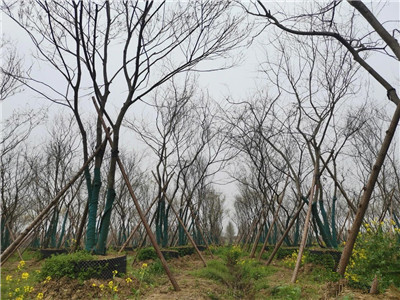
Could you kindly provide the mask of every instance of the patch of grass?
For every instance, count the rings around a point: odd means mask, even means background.
[[[301,288],[297,286],[287,285],[281,285],[283,286],[278,286],[273,288],[271,291],[271,295],[276,299],[294,300],[301,299]]]
[[[220,260],[211,260],[207,262],[207,267],[191,272],[191,274],[192,274],[199,277],[210,279],[226,284],[233,280],[233,277],[228,268],[224,262]]]
[[[24,260],[18,262],[17,266],[15,268],[16,260],[12,264],[14,268],[6,268],[2,267],[1,290],[1,299],[23,299],[28,298],[33,295],[34,291],[34,286],[38,280],[39,270],[35,270],[31,267],[26,265],[26,261]],[[7,263],[11,264],[10,262]]]

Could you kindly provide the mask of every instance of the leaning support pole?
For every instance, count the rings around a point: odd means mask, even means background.
[[[278,218],[278,214],[283,200],[288,183],[289,175],[286,180],[285,186],[279,198],[278,202],[278,206],[276,210],[274,215],[273,220],[268,231],[261,249],[258,258],[258,260],[261,260],[261,257],[265,249],[268,242],[268,240],[272,232],[273,225],[275,224]]]
[[[342,276],[344,276],[345,272],[353,250],[356,240],[358,234],[364,218],[373,191],[386,156],[392,140],[394,136],[395,131],[399,123],[400,117],[400,101],[397,96],[397,94],[395,94],[398,102],[397,107],[392,118],[391,122],[387,131],[383,142],[380,149],[364,190],[362,198],[358,206],[358,210],[352,225],[349,236],[344,247],[340,261],[339,260],[338,273]]]
[[[118,155],[117,154],[116,160],[117,158],[117,163],[129,192],[133,200],[141,220],[145,227],[146,231],[157,254],[163,266],[165,271],[171,282],[175,290],[176,291],[180,291],[180,288],[171,272],[163,255],[158,244],[157,243],[153,233],[140,207],[138,200],[135,195],[131,184],[130,183],[129,178],[126,173],[125,169]],[[99,117],[103,126],[108,142],[112,145],[112,140],[108,129],[105,123],[103,118],[99,107],[94,97],[91,98],[97,111]]]
[[[142,223],[140,219],[138,223],[127,239],[122,246],[118,253],[121,253],[126,247],[133,237],[136,232],[139,228]],[[147,216],[154,205],[157,201],[158,200],[158,196],[156,196],[153,200],[151,204],[148,208],[145,213],[146,218]],[[170,178],[167,182],[167,183],[163,189],[163,191],[164,191],[169,182],[172,177],[170,177]]]
[[[72,179],[60,190],[52,201],[48,205],[33,221],[13,242],[1,255],[0,260],[1,258],[0,267],[6,260],[6,258],[10,257],[15,251],[22,240],[38,225],[39,225],[42,220],[47,214],[53,206],[57,204],[59,200],[64,194],[75,182],[79,178],[86,168],[94,158],[97,153],[101,150],[104,145],[106,141],[104,141],[100,147],[96,149],[96,150],[88,159],[83,165]]]
[[[165,189],[162,190],[162,191],[171,208],[180,224],[183,228],[188,238],[192,245],[195,249],[199,257],[202,261],[204,266],[206,267],[207,265],[205,260],[198,248],[192,237],[188,231],[185,225],[179,216],[179,215],[175,209],[172,204],[172,202],[167,195]],[[156,175],[152,172],[153,175],[156,181],[160,184],[160,182],[158,182]]]
[[[209,247],[209,243],[208,243],[203,231],[200,225],[197,215],[194,214],[194,209],[192,205],[190,198],[188,201],[188,207],[193,220],[194,220],[196,226],[205,244],[206,248],[208,251],[212,259],[214,259],[213,253],[212,252]]]
[[[294,224],[296,220],[299,216],[302,210],[305,203],[305,201],[301,201],[301,203],[297,211],[290,222],[282,236],[276,245],[273,251],[269,257],[266,263],[266,265],[269,265],[272,261],[274,257],[278,251],[283,242],[285,238],[288,234],[290,230]]]
[[[302,235],[302,238],[299,249],[296,263],[291,280],[291,283],[295,283],[297,278],[301,263],[302,256],[306,245],[307,241],[309,226],[310,221],[312,212],[312,206],[314,202],[314,197],[316,198],[318,193],[317,188],[318,188],[319,166],[319,161],[320,153],[318,147],[317,150],[315,162],[313,179],[311,191],[309,201],[309,206],[308,208]]]

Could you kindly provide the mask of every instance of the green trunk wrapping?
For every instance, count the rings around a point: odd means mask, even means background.
[[[319,229],[323,240],[328,248],[332,248],[331,239],[326,231],[324,226],[318,214],[316,203],[313,203],[312,206],[312,211],[313,217]]]
[[[274,246],[275,244],[276,246],[277,240],[277,226],[275,222],[274,224],[274,229],[273,242],[272,240]]]
[[[62,226],[62,231],[61,231],[59,240],[57,246],[58,249],[61,248],[61,245],[65,232],[66,221],[68,216],[68,210],[67,208],[66,214],[65,214]]]
[[[265,241],[265,239],[269,229],[270,223],[267,221],[264,227],[264,230],[261,236],[260,241],[262,243],[266,242]]]
[[[288,235],[286,235],[286,238],[285,236],[284,240],[287,246],[293,246],[291,243]],[[290,217],[288,217],[286,221],[286,226],[287,228],[290,221]]]
[[[332,244],[334,248],[338,248],[337,234],[336,230],[335,217],[335,210],[337,198],[334,196],[332,199],[332,207],[331,220],[332,238]]]
[[[46,248],[55,248],[55,243],[53,240],[54,224],[56,219],[57,219],[57,213],[58,209],[59,208],[55,207],[53,213],[53,214],[46,232],[44,239],[43,247]]]
[[[164,223],[163,230],[163,240],[162,247],[167,247],[168,243],[168,228],[169,230],[168,221],[168,216],[170,208],[169,204],[168,207],[165,212],[163,222]]]
[[[91,251],[94,249],[96,241],[96,221],[98,205],[99,196],[101,185],[101,172],[99,167],[95,167],[94,172],[94,178],[93,185],[89,194],[88,220],[86,234],[86,240],[85,247],[86,251]],[[88,185],[88,192],[89,190],[89,183]],[[90,173],[89,176],[90,178]]]
[[[156,235],[157,244],[160,245],[161,243],[162,238],[161,235],[161,201],[159,201],[157,205],[156,215],[155,219]]]
[[[1,247],[0,249],[3,250],[5,249],[9,246],[10,242],[10,235],[8,230],[6,226],[5,225],[7,221],[5,217],[4,218],[4,214],[1,219]]]
[[[179,221],[178,226],[178,245],[181,246],[185,245],[186,243],[185,234],[183,226],[182,226]],[[179,210],[179,215],[184,224],[186,224],[187,218],[187,211],[185,208],[186,214],[185,214],[181,207]]]
[[[298,217],[296,221],[296,225],[294,237],[294,246],[297,246],[299,243],[299,238],[300,234],[299,236],[300,228],[300,218]]]
[[[160,236],[161,242],[160,240],[160,245],[164,245],[164,234],[163,229],[165,213],[165,203],[164,199],[161,200],[160,211],[160,216],[159,220],[160,224],[159,223],[160,229]]]
[[[52,222],[52,224],[50,236],[50,248],[56,248],[56,240],[57,226],[59,218],[59,211],[57,208],[55,211],[55,217]]]
[[[325,210],[323,201],[321,200],[320,199],[319,204],[320,208],[322,217],[323,219],[323,223],[324,231],[327,236],[327,238],[330,242],[332,248],[337,248],[337,244],[332,237],[328,219],[327,214]],[[335,225],[333,222],[333,227],[334,229]]]
[[[101,220],[99,232],[99,236],[97,244],[95,251],[96,254],[105,255],[106,251],[106,246],[107,240],[110,224],[112,208],[113,204],[116,194],[114,189],[110,187],[107,191],[107,196],[106,203],[103,216]]]

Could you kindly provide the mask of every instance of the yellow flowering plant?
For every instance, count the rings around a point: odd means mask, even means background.
[[[380,291],[384,291],[391,284],[400,287],[400,277],[398,271],[400,268],[400,252],[399,235],[393,227],[395,223],[391,220],[379,221],[376,219],[368,223],[364,224],[362,232],[360,232],[357,238],[350,261],[345,274],[346,279],[348,279],[350,286],[363,289],[368,291],[375,276],[378,277],[379,284],[378,286]]]
[[[34,291],[34,287],[29,285],[35,281],[35,276],[31,277],[29,271],[28,273],[25,269],[26,262],[24,260],[20,260],[15,271],[16,272],[12,274],[7,274],[5,279],[6,283],[6,287],[5,289],[9,298],[12,299],[24,299],[29,298],[31,293]]]

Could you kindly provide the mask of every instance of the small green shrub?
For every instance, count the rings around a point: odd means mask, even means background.
[[[274,299],[278,299],[293,300],[301,299],[301,288],[296,286],[293,286],[286,285],[282,286],[278,286],[273,288],[270,295],[274,296]]]
[[[379,283],[378,288],[381,293],[391,285],[400,287],[400,249],[398,241],[400,234],[400,229],[394,227],[395,223],[389,220],[385,222],[379,222],[375,220],[370,224],[364,224],[364,230],[359,233],[349,264],[346,271],[345,276],[349,281],[349,285],[353,287],[362,289],[366,291],[370,288],[373,280],[376,274]]]
[[[76,271],[75,264],[81,261],[95,260],[91,254],[83,251],[74,253],[70,254],[63,254],[51,257],[45,260],[45,262],[43,263],[40,275],[40,279],[42,280],[48,277],[55,278],[67,277],[74,278],[85,279],[91,276],[96,270],[87,269],[82,271],[78,273]]]
[[[140,249],[137,256],[137,259],[140,261],[152,259],[157,259],[157,255],[155,249],[152,247],[148,247],[146,248]]]
[[[225,284],[226,284],[234,279],[233,278],[228,268],[225,263],[219,260],[211,260],[207,262],[207,267],[194,271],[193,274],[200,277],[210,279],[221,282]]]
[[[335,265],[335,261],[331,254],[318,254],[308,253],[307,257],[306,258],[306,263],[312,263],[316,265],[320,265],[327,269],[328,270],[334,270]]]
[[[243,252],[239,246],[233,246],[226,252],[225,256],[226,262],[228,266],[232,266],[236,265],[239,259],[239,258],[243,256]]]
[[[174,250],[178,251],[179,255],[179,256],[183,257],[182,256],[190,255],[194,254],[195,250],[194,247],[187,245],[185,246],[180,246],[171,248],[171,250]]]
[[[160,260],[158,259],[157,259],[152,263],[150,264],[149,269],[149,273],[155,275],[159,275],[164,274],[164,268]]]
[[[293,268],[293,270],[295,266],[298,258],[298,251],[293,251],[291,255],[286,256],[283,260],[283,264],[287,267],[289,268]],[[303,252],[303,254],[301,258],[301,265],[305,265],[304,264],[306,261],[307,256],[306,252]]]

